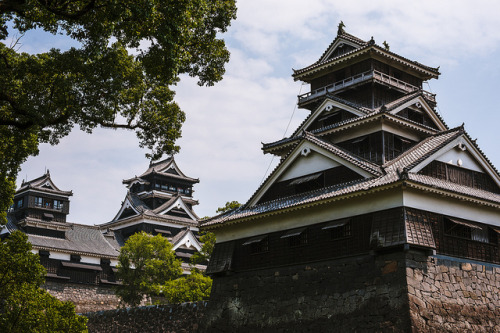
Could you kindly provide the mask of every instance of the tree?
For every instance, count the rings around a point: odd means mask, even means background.
[[[0,196],[0,217],[5,223],[5,213],[13,196],[15,179],[22,163],[31,155],[37,155],[39,143],[57,144],[76,125],[89,133],[98,126],[115,129],[123,128],[135,131],[141,147],[150,149],[148,157],[155,159],[178,151],[175,141],[181,136],[181,126],[186,116],[174,100],[175,93],[171,88],[183,73],[198,78],[198,84],[209,86],[222,79],[225,64],[229,59],[229,53],[218,34],[225,32],[236,15],[235,0],[188,0],[182,1],[148,0],[2,0],[0,4],[0,88]],[[53,34],[64,34],[80,43],[80,47],[63,51],[55,49],[39,54],[19,53],[15,45],[6,45],[10,30],[21,34],[36,28],[42,29]],[[135,55],[128,54],[129,49],[138,49]]]
[[[31,252],[31,245],[27,240],[27,236],[19,231],[15,231],[8,237],[0,242],[0,332],[86,332],[86,317],[75,315],[75,306],[70,302],[61,302],[39,287],[44,283],[46,271],[39,261],[39,256]]]
[[[118,270],[117,275],[123,284],[117,288],[116,293],[124,302],[133,306],[139,305],[145,295],[152,296],[157,294],[161,287],[171,280],[177,278],[182,274],[181,263],[176,257],[171,244],[168,240],[160,235],[153,236],[144,232],[132,234],[121,249],[118,259]]]
[[[230,202],[226,202],[225,206],[223,207],[219,207],[216,211],[216,213],[224,213],[231,210],[235,209],[241,206],[241,204],[237,201],[232,201]]]
[[[193,254],[190,259],[192,265],[200,264],[208,262],[209,259],[215,245],[216,239],[215,234],[210,232],[205,232],[200,237],[200,242],[203,243],[201,249]]]
[[[170,303],[192,302],[206,300],[209,298],[212,285],[212,279],[193,269],[190,274],[184,277],[169,281],[162,287],[162,294],[166,299]]]

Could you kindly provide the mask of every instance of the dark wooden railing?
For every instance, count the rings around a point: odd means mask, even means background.
[[[306,102],[314,98],[343,89],[356,84],[372,80],[378,81],[400,89],[407,92],[412,92],[418,90],[419,88],[404,81],[395,78],[387,74],[374,70],[370,70],[333,83],[315,90],[298,96],[298,104]],[[424,92],[425,97],[431,101],[435,101],[435,95],[425,91]]]

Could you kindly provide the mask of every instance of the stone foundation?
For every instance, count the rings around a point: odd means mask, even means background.
[[[115,309],[118,307],[120,303],[119,297],[115,295],[112,286],[103,286],[68,283],[61,283],[48,281],[41,287],[48,291],[53,296],[62,301],[70,301],[75,304],[77,314],[78,313]]]
[[[198,302],[196,303],[187,303],[175,305],[144,306],[142,307],[111,310],[85,314],[89,319],[87,324],[89,333],[104,333],[115,332],[126,333],[149,332],[147,333],[165,332],[190,333],[199,331],[199,323],[202,322],[206,309],[207,302]]]
[[[155,306],[126,309],[89,314],[89,332],[354,332],[500,332],[500,266],[447,257],[427,256],[422,252],[403,250],[390,253],[359,256],[320,262],[235,273],[214,278],[211,301],[207,302],[169,306]]]
[[[215,278],[206,323],[206,330],[221,332],[302,332],[306,331],[325,332],[370,331],[403,332],[410,330],[410,324],[406,281],[405,258],[403,252],[389,255],[363,256],[262,270],[237,273],[233,275]]]
[[[476,332],[500,332],[500,266],[488,264],[476,263],[451,258],[427,257],[415,255],[407,261],[407,274],[410,314],[414,330],[420,332],[446,331],[453,332],[461,331]]]

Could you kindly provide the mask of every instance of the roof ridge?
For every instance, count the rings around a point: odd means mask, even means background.
[[[314,142],[316,140],[325,145],[328,150],[333,153],[339,152],[345,156],[339,156],[349,161],[350,160],[356,162],[352,164],[354,164],[371,173],[376,172],[379,176],[384,173],[382,168],[376,164],[363,158],[356,155],[349,151],[334,144],[321,139],[315,136],[311,132],[304,131],[304,137],[310,141]],[[330,149],[327,148],[334,148]]]

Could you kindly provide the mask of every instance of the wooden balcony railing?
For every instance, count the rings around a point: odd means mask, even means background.
[[[370,70],[336,82],[312,91],[298,96],[298,103],[300,104],[321,96],[323,96],[328,93],[332,93],[356,84],[372,80],[387,84],[393,87],[395,87],[407,92],[412,92],[418,90],[419,88],[401,80],[395,78],[387,74],[374,70]],[[435,102],[435,95],[425,91],[424,92],[425,97],[430,100]]]

